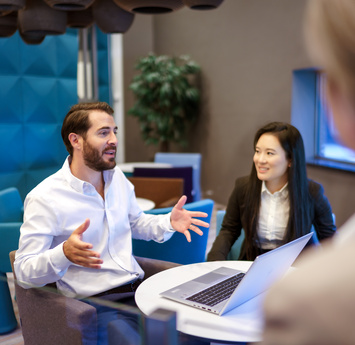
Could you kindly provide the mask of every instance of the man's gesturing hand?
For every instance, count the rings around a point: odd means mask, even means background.
[[[82,235],[88,228],[90,224],[90,220],[86,219],[84,223],[82,224],[75,230],[64,244],[63,247],[63,251],[68,260],[69,260],[75,264],[85,267],[98,269],[101,268],[101,264],[104,262],[100,259],[100,255],[98,252],[92,251],[93,245],[82,241]]]
[[[188,242],[191,242],[191,235],[189,231],[190,230],[194,231],[201,236],[204,233],[197,227],[200,226],[205,227],[209,227],[208,223],[198,219],[193,218],[196,217],[208,217],[207,213],[201,212],[188,211],[182,207],[185,205],[187,197],[186,196],[182,196],[174,207],[171,214],[171,224],[173,229],[184,234]]]

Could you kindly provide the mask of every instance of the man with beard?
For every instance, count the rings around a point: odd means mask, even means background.
[[[40,286],[55,282],[59,291],[69,297],[88,297],[92,296],[124,301],[132,305],[134,292],[130,289],[133,284],[139,282],[145,274],[132,255],[132,237],[140,239],[163,242],[169,239],[175,231],[182,233],[191,242],[190,230],[202,235],[198,226],[208,227],[207,223],[194,218],[208,216],[201,212],[190,212],[182,208],[187,199],[183,195],[169,215],[145,215],[137,204],[133,187],[116,164],[115,159],[117,147],[117,128],[113,116],[113,109],[104,102],[76,104],[72,107],[64,119],[62,129],[62,137],[69,155],[61,169],[44,180],[27,195],[24,206],[24,220],[14,266],[17,278],[23,287]],[[99,344],[107,344],[106,325],[117,316],[118,311],[96,305],[98,312]]]

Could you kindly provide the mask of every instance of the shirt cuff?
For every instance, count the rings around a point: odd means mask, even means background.
[[[59,245],[51,250],[51,260],[54,268],[60,272],[68,269],[68,267],[73,263],[69,260],[68,260],[64,253],[63,247],[64,243],[63,241],[63,243]]]
[[[170,219],[171,217],[171,212],[167,214],[168,225],[167,226],[168,231],[175,232],[176,230],[172,227]]]

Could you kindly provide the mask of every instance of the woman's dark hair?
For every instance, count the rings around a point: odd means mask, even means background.
[[[86,134],[91,125],[89,118],[90,111],[102,111],[112,116],[114,112],[112,108],[105,102],[94,102],[92,103],[80,103],[73,106],[71,108],[64,119],[61,131],[62,138],[67,150],[72,157],[73,153],[73,148],[69,140],[69,134],[74,133],[78,134],[86,138]]]
[[[254,151],[259,138],[264,134],[271,134],[278,138],[280,144],[286,153],[286,158],[290,160],[290,166],[288,169],[288,186],[290,209],[288,224],[284,239],[285,243],[290,241],[306,233],[310,230],[305,228],[307,221],[310,199],[308,187],[308,181],[306,169],[304,145],[302,137],[298,130],[293,126],[287,123],[277,122],[272,122],[259,129],[256,133],[254,139]],[[259,242],[257,231],[261,196],[261,191],[262,181],[258,179],[255,165],[253,164],[246,190],[245,201],[245,209],[243,223],[247,225],[245,242],[244,247],[246,259],[253,260],[259,253],[256,252],[258,247],[257,243]]]

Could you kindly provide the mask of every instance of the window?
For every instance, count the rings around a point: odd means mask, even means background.
[[[316,69],[304,69],[293,71],[292,107],[291,123],[298,128],[302,135],[305,144],[306,158],[307,163],[309,164],[344,170],[355,171],[355,152],[343,145],[339,139],[339,135],[332,119],[331,109],[327,106],[325,88],[325,75]]]
[[[94,25],[93,27],[89,28],[79,29],[79,45],[78,58],[77,81],[77,89],[79,102],[91,102],[98,101],[98,88],[97,61],[96,57],[97,52],[96,41],[96,29]]]
[[[318,132],[317,130],[318,140],[317,155],[319,158],[348,163],[355,164],[355,152],[352,150],[342,145],[340,140],[339,135],[334,123],[331,111],[326,103],[325,84],[325,75],[321,73],[317,73],[317,85],[319,97],[318,105],[316,115],[318,126]]]

